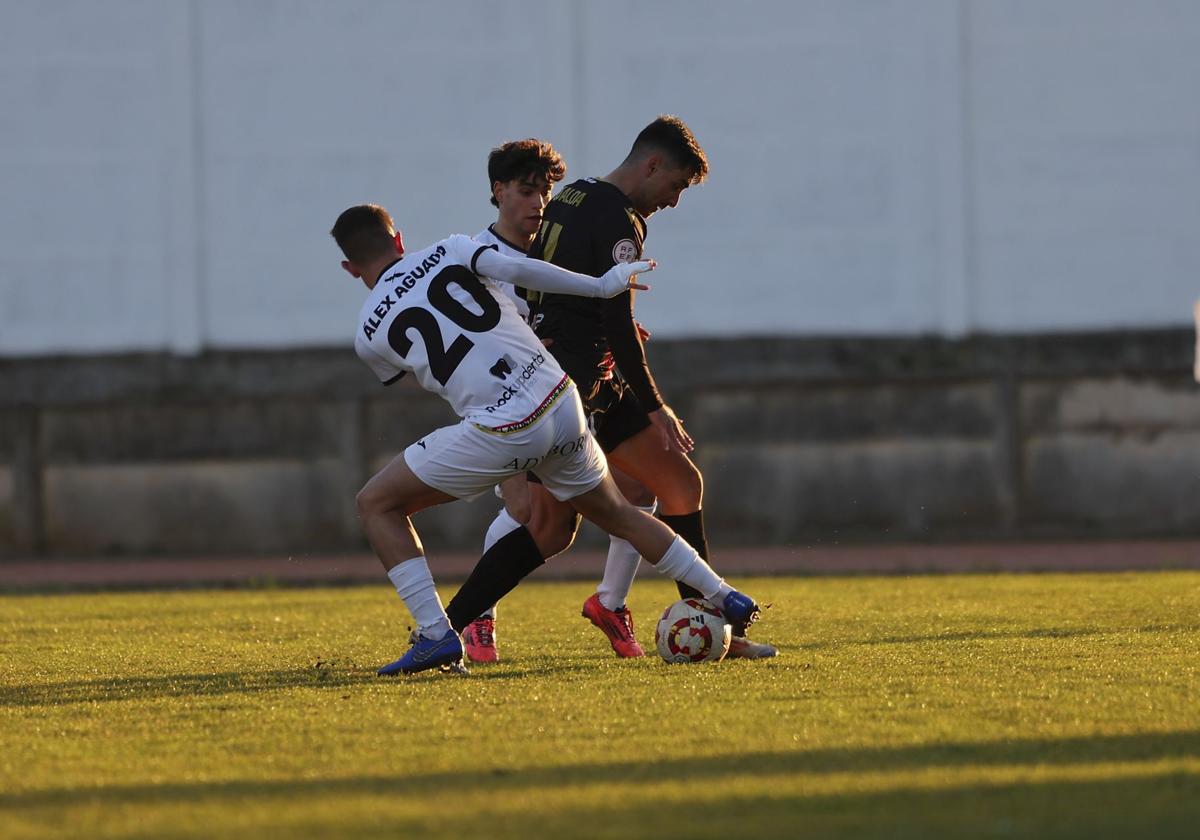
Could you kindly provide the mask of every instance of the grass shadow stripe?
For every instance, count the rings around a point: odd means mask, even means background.
[[[75,787],[0,793],[0,809],[69,804],[87,800],[124,805],[171,800],[181,801],[346,794],[426,795],[449,789],[545,789],[590,783],[602,778],[649,782],[678,776],[696,783],[733,776],[742,777],[926,770],[936,768],[1063,766],[1114,763],[1144,763],[1173,759],[1200,759],[1200,730],[1052,739],[945,743],[886,748],[847,748],[749,753],[736,756],[692,756],[662,761],[581,763],[527,768],[481,768],[472,772],[452,771],[382,776],[365,775],[330,779],[234,780],[229,781],[101,786],[91,789]]]

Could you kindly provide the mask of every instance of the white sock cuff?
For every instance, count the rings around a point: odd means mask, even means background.
[[[677,535],[669,548],[657,565],[660,572],[699,591],[707,599],[712,599],[720,593],[723,581],[693,547]]]
[[[388,570],[387,574],[402,599],[407,597],[424,585],[432,584],[433,580],[425,557],[422,555],[403,562]]]
[[[521,523],[518,522],[502,507],[487,529],[484,540],[483,549],[485,553],[493,547],[498,541],[521,527]]]
[[[498,513],[493,526],[501,526],[504,530],[504,535],[523,526],[508,513],[507,509],[502,507]]]
[[[675,580],[679,580],[687,573],[698,558],[697,552],[680,537],[676,536],[662,557],[655,565],[657,571]]]

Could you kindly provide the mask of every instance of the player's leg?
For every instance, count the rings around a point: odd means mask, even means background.
[[[704,532],[701,512],[703,493],[703,482],[700,472],[685,454],[676,450],[663,448],[660,436],[637,399],[627,387],[618,385],[610,404],[597,422],[597,437],[612,466],[629,476],[632,481],[642,484],[658,500],[659,517],[697,549],[701,556],[708,560],[708,547]],[[699,597],[699,593],[680,585],[681,597]]]
[[[526,475],[522,473],[511,477],[497,485],[496,491],[503,503],[500,513],[492,523],[485,534],[483,548],[485,556],[500,539],[528,522],[531,514],[530,497]],[[496,662],[499,658],[496,636],[496,604],[492,604],[477,617],[460,630],[467,658],[472,662],[481,663]]]
[[[440,429],[409,447],[403,457],[388,467],[399,477],[422,484],[441,492],[443,500],[451,498],[473,499],[493,490],[494,485],[514,475],[514,463],[534,462],[548,450],[553,440],[552,430],[531,429],[512,437],[490,434],[464,421],[454,426]],[[452,626],[444,610],[441,614],[446,628],[443,638],[419,628],[413,647],[405,656],[383,669],[381,673],[410,672],[461,660],[463,650],[458,634],[462,626]],[[499,594],[483,592],[483,597],[464,624],[498,599]],[[511,534],[499,539],[492,552],[511,538]],[[365,494],[371,498],[381,494]]]
[[[448,619],[455,630],[464,630],[493,604],[514,588],[520,581],[550,558],[564,550],[573,541],[578,525],[578,515],[570,506],[555,499],[539,484],[531,481],[528,486],[531,516],[527,525],[517,523],[505,509],[500,512],[489,528],[487,540],[495,539],[486,549],[480,560],[447,606]]]
[[[644,651],[636,639],[632,615],[627,607],[627,599],[641,561],[640,552],[626,540],[610,535],[609,544],[603,575],[595,593],[585,600],[581,611],[583,616],[606,635],[615,653],[622,658],[634,658],[644,656]],[[652,516],[657,505],[653,496],[642,484],[610,466],[610,471],[622,495],[640,510]]]
[[[615,610],[625,607],[627,598],[641,560],[640,555],[630,542],[611,535],[603,577],[597,589],[596,597],[606,609]],[[657,506],[656,498],[645,486],[610,464],[610,472],[621,493],[631,504],[653,516]]]
[[[547,459],[535,470],[548,491],[560,500],[569,500],[573,507],[608,533],[628,541],[661,572],[694,588],[724,610],[731,621],[751,622],[757,615],[757,606],[746,596],[736,592],[721,580],[696,551],[662,522],[631,506],[621,494],[607,469],[607,465],[596,439],[586,432],[583,421],[582,406],[576,401],[571,412],[565,407],[552,416],[557,428],[556,457]]]
[[[662,573],[695,589],[704,598],[721,608],[729,619],[748,625],[758,616],[758,607],[749,597],[735,590],[722,580],[694,549],[664,523],[629,504],[621,495],[611,477],[607,476],[596,488],[571,499],[572,504],[588,519],[609,533],[627,540]]]
[[[422,545],[410,519],[410,515],[431,506],[452,501],[456,498],[423,482],[412,470],[401,454],[368,481],[356,497],[357,511],[365,533],[401,599],[412,615],[417,627],[417,642],[405,657],[379,670],[381,675],[414,672],[461,658],[461,647],[456,634],[452,632],[427,563]]]
[[[699,470],[686,454],[674,449],[664,449],[659,434],[647,423],[639,427],[628,416],[628,406],[637,404],[631,395],[625,394],[615,418],[622,418],[614,427],[612,436],[604,441],[610,463],[644,484],[658,498],[660,519],[693,546],[706,562],[710,557],[702,510],[703,496],[703,479]],[[770,645],[751,641],[746,638],[746,626],[731,621],[733,640],[729,656],[736,658],[767,658],[777,654],[777,649]],[[678,583],[681,597],[700,597],[701,593],[683,583]]]
[[[527,476],[524,472],[513,476],[497,486],[505,510],[513,521],[520,524],[528,524],[531,514],[531,507],[530,494]]]

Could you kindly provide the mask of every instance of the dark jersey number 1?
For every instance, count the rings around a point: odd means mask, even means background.
[[[452,322],[468,332],[481,333],[493,328],[500,322],[501,310],[497,302],[472,272],[462,266],[449,266],[438,274],[430,283],[427,294],[430,304]],[[389,328],[388,341],[400,356],[406,358],[414,343],[407,335],[408,329],[416,329],[426,345],[430,372],[443,387],[475,344],[466,335],[459,335],[446,347],[436,317],[427,310],[419,307],[410,307],[400,312]],[[472,312],[450,295],[448,286],[452,283],[464,290],[481,309],[481,313]]]

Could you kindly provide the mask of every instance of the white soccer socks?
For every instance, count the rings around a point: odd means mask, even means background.
[[[668,577],[692,587],[702,593],[706,599],[718,605],[722,603],[726,595],[732,590],[699,555],[690,545],[677,535],[666,552],[656,565],[657,570]]]
[[[522,526],[502,507],[486,532],[483,547],[484,553],[491,549],[493,545],[501,539]]]
[[[602,605],[607,609],[614,611],[624,607],[641,561],[640,553],[627,541],[610,535],[610,543],[603,578],[597,588],[597,595]],[[652,516],[657,508],[657,500],[651,505],[647,507],[636,506],[642,511]]]
[[[397,565],[387,572],[400,597],[414,618],[419,633],[426,638],[436,640],[444,637],[451,627],[424,556],[418,556]]]

